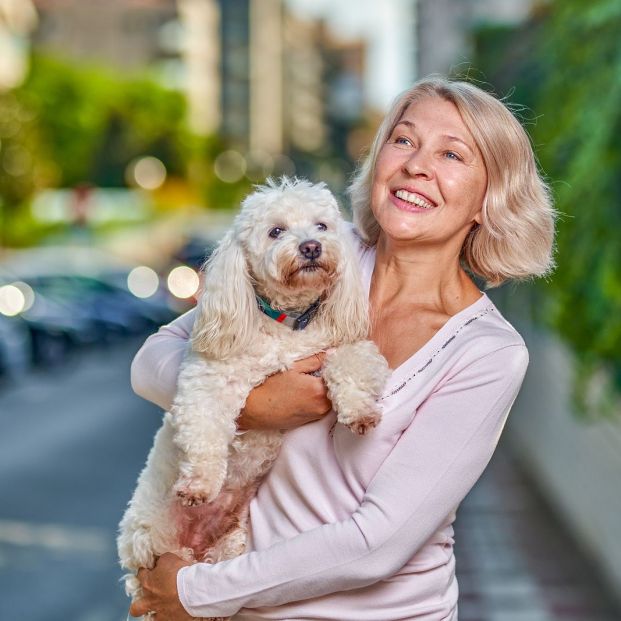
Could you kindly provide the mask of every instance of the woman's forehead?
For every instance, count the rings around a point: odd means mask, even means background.
[[[472,131],[464,120],[455,104],[439,96],[433,95],[428,95],[409,103],[394,127],[403,127],[415,131],[433,132],[439,138],[448,143],[455,142],[462,142],[472,151],[480,155],[480,149]]]

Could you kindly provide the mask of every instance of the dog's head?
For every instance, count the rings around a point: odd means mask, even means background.
[[[272,181],[258,188],[246,198],[232,227],[205,266],[205,290],[200,303],[193,336],[194,349],[219,357],[236,354],[248,347],[261,317],[256,302],[256,293],[267,300],[273,308],[300,312],[320,298],[321,302],[315,321],[321,322],[335,343],[350,342],[366,336],[368,316],[366,298],[357,268],[357,258],[334,197],[325,185],[283,178],[278,184]]]
[[[272,184],[261,187],[245,200],[235,225],[237,239],[243,249],[251,276],[257,293],[270,301],[272,307],[280,309],[303,310],[320,297],[327,296],[341,274],[344,256],[347,251],[343,242],[342,223],[336,201],[331,192],[322,184],[314,185],[306,181],[290,182],[286,180],[279,186]]]

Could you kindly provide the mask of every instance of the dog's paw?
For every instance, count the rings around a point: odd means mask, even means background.
[[[191,507],[201,505],[207,502],[208,496],[206,491],[202,489],[192,480],[182,480],[177,483],[174,490],[177,497],[182,505]]]
[[[380,423],[382,415],[381,407],[374,401],[368,400],[353,411],[348,413],[344,412],[339,412],[337,420],[344,425],[354,433],[358,435],[364,435],[375,427]]]
[[[126,595],[132,599],[139,599],[142,595],[142,588],[140,582],[135,574],[128,574],[124,576],[125,589]]]
[[[369,431],[377,426],[381,419],[381,414],[370,414],[365,416],[359,416],[354,420],[345,425],[354,433],[360,435],[365,435]]]
[[[177,553],[182,559],[188,562],[192,563],[196,562],[195,554],[192,548],[188,547],[182,547]]]
[[[214,501],[221,491],[223,481],[219,482],[209,481],[197,476],[191,477],[187,477],[181,476],[175,485],[174,490],[182,505],[191,507]]]

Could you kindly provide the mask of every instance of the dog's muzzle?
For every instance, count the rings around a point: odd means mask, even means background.
[[[300,252],[303,257],[309,260],[315,260],[321,256],[322,251],[322,247],[320,241],[310,239],[303,242],[298,247]]]

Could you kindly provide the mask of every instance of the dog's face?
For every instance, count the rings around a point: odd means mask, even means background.
[[[334,344],[351,343],[366,337],[368,330],[368,313],[367,296],[359,274],[357,257],[334,197],[323,184],[312,184],[305,180],[283,178],[279,184],[268,182],[246,198],[231,230],[227,233],[210,258],[205,268],[204,291],[197,310],[192,339],[194,350],[216,358],[238,355],[251,346],[257,334],[258,318],[263,317],[257,305],[255,293],[267,299],[273,308],[301,311],[321,297],[322,301],[313,322]]]
[[[331,193],[324,187],[303,183],[281,188],[264,188],[247,197],[236,223],[237,238],[243,249],[251,276],[254,280],[257,293],[269,300],[272,305],[279,308],[298,309],[309,305],[320,296],[326,294],[340,276],[344,252],[342,241],[342,222],[336,201]]]

